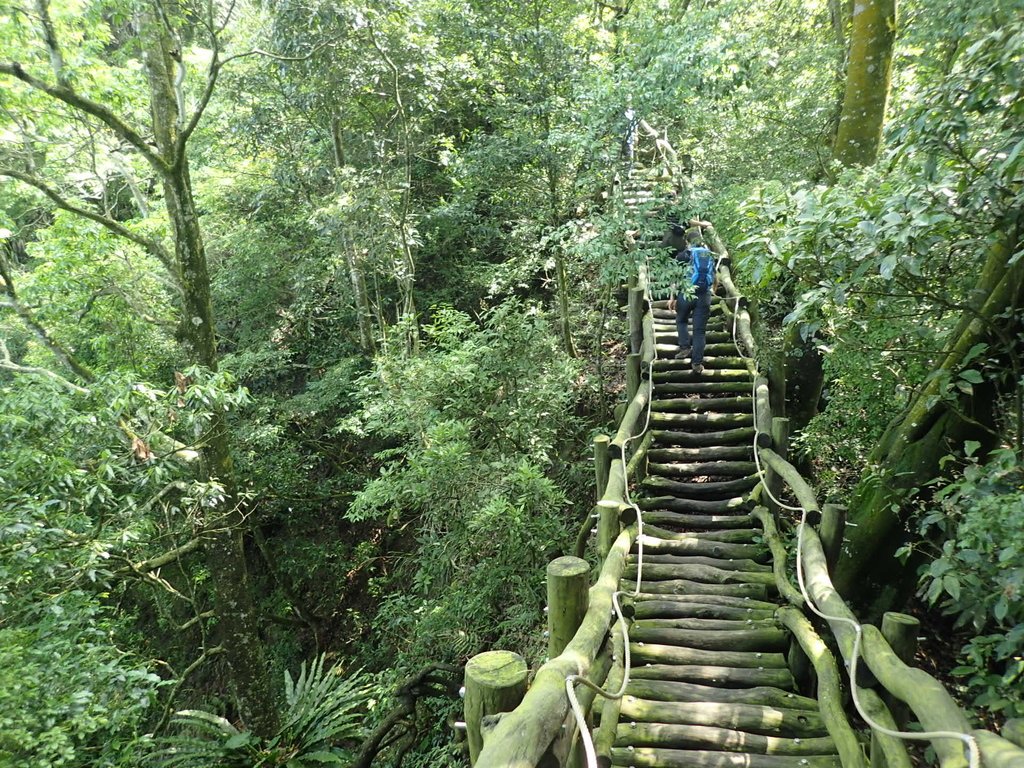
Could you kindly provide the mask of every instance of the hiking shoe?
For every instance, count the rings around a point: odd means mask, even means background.
[[[675,354],[674,359],[684,359],[690,356],[691,352],[691,347],[681,347],[677,353]]]
[[[698,375],[702,373],[704,369],[703,365],[698,363],[698,364],[693,365],[692,369],[694,373]]]

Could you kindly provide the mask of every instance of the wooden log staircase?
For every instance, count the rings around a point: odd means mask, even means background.
[[[726,260],[718,275],[724,290],[711,307],[703,372],[693,372],[689,358],[679,359],[674,316],[666,300],[629,292],[632,355],[627,360],[627,404],[616,436],[595,441],[598,486],[604,494],[582,527],[575,557],[558,558],[548,570],[549,658],[526,689],[527,665],[519,655],[501,650],[478,655],[466,667],[466,708],[471,762],[478,768],[609,768],[869,768],[908,768],[912,764],[904,742],[892,735],[909,716],[933,734],[932,744],[941,768],[1024,768],[1024,746],[987,731],[973,730],[938,681],[904,663],[910,658],[893,637],[866,625],[859,654],[854,648],[853,614],[830,584],[828,553],[836,554],[843,530],[834,508],[823,519],[812,490],[785,459],[785,427],[770,415],[767,382],[757,372],[755,344]],[[858,701],[870,712],[871,726],[856,732],[846,712],[851,682],[842,680],[833,653],[807,617],[806,598],[828,609],[827,624],[847,668],[857,659],[880,685],[880,696],[858,676]],[[778,534],[778,516],[763,506],[784,484],[802,512],[799,549],[807,588],[798,590],[791,579],[792,546]],[[630,176],[618,188],[619,202],[637,218],[649,215],[659,198],[659,182]],[[596,528],[600,574],[588,591],[583,556],[592,517],[599,518]],[[911,618],[892,613],[891,626],[913,626]],[[906,702],[892,710],[884,702]]]

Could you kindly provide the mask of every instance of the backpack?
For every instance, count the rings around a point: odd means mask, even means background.
[[[708,248],[697,246],[689,249],[693,271],[691,283],[698,291],[702,292],[712,285],[714,281],[715,260],[713,254]]]

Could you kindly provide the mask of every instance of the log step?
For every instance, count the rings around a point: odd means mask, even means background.
[[[644,590],[653,593],[679,594],[684,585],[675,582],[698,581],[717,584],[744,583],[764,584],[771,588],[775,587],[774,575],[770,572],[746,571],[718,568],[697,564],[645,564],[643,570]],[[625,568],[623,578],[635,581],[638,567],[631,565]],[[667,583],[658,586],[657,582]]]
[[[750,583],[718,584],[710,584],[705,582],[676,580],[679,584],[680,591],[674,594],[684,595],[695,598],[707,595],[718,595],[763,600],[767,599],[767,585]],[[650,585],[642,585],[642,588],[646,588]]]
[[[654,549],[672,549],[671,542],[682,541],[693,539],[708,539],[717,540],[713,532],[680,532],[661,527],[645,516],[644,537],[644,544]],[[722,531],[721,535],[725,537],[724,541],[735,543],[735,539],[741,536],[746,537],[748,542],[751,538],[762,535],[761,529],[750,528],[731,531]]]
[[[820,710],[817,700],[793,692],[791,676],[787,685],[779,686],[733,687],[717,688],[705,685],[657,678],[662,672],[670,675],[672,670],[652,665],[636,669],[637,674],[632,675],[625,694],[649,700],[693,702],[741,703],[779,707],[816,712]]]
[[[641,642],[630,642],[630,651],[636,663],[654,663],[690,666],[713,666],[754,669],[787,669],[785,656],[781,653],[741,651],[712,651],[660,644],[649,644]]]
[[[704,370],[705,375],[709,370],[731,370],[749,372],[751,361],[738,356],[710,356],[703,359]],[[670,370],[677,369],[689,369],[690,364],[689,359],[677,359],[670,357],[665,359],[659,358],[660,365]]]
[[[701,374],[695,374],[684,361],[657,359],[652,364],[654,382],[656,389],[661,383],[724,382],[753,382],[753,376],[748,369],[733,369],[729,368],[717,369],[708,368]]]
[[[651,411],[655,413],[677,413],[681,414],[696,413],[738,413],[743,414],[752,412],[753,402],[752,397],[711,398],[685,397],[687,398],[671,398],[655,399],[651,404]]]
[[[674,327],[670,334],[666,332],[661,334],[655,333],[656,342],[655,351],[658,357],[664,359],[669,358],[674,359],[680,348],[677,339],[677,333]],[[733,342],[713,343],[706,343],[704,354],[706,358],[713,357],[739,357],[739,350]],[[689,355],[682,359],[690,359]],[[671,338],[671,344],[666,340]]]
[[[694,604],[701,604],[732,607],[739,609],[753,609],[767,611],[773,615],[778,606],[774,602],[746,597],[737,597],[725,595],[666,595],[653,592],[643,591],[633,598],[634,619],[686,617],[676,609]],[[741,620],[754,617],[744,615]],[[651,585],[644,585],[645,590]]]
[[[763,735],[773,735],[789,738],[813,738],[827,735],[820,714],[806,710],[777,708],[762,705],[703,702],[667,702],[643,699],[628,695],[623,698],[620,711],[620,721],[691,725],[714,726]]]
[[[727,481],[717,481],[702,483],[685,483],[657,476],[649,476],[642,481],[642,488],[663,492],[667,491],[682,497],[708,499],[716,499],[730,498],[739,493],[746,493],[753,489],[759,482],[758,475],[752,475],[748,477]]]
[[[679,556],[697,556],[734,561],[739,560],[747,560],[754,561],[766,551],[765,547],[758,544],[724,542],[687,536],[683,538],[684,534],[677,534],[678,538],[666,539],[645,536],[644,545],[646,553],[668,556],[674,558],[662,562],[679,562],[684,565],[693,561],[678,561]]]
[[[664,685],[692,685],[696,687],[718,686],[720,697],[708,696],[702,700],[727,701],[726,694],[731,692],[739,696],[746,696],[749,703],[768,704],[772,702],[751,697],[745,689],[759,689],[795,690],[795,682],[790,671],[783,668],[746,668],[661,664],[645,664],[632,670],[629,691],[635,691],[640,682]]]
[[[653,644],[704,650],[720,650],[762,652],[784,652],[788,646],[786,634],[778,627],[766,627],[723,631],[717,630],[695,630],[666,627],[656,627],[634,624],[629,631],[630,640],[638,643]]]
[[[709,446],[702,448],[685,448],[681,447],[663,448],[649,448],[648,453],[648,461],[653,462],[667,463],[672,462],[724,460],[738,460],[751,459],[753,455],[752,441],[750,444],[740,445]]]
[[[686,383],[656,382],[655,391],[657,395],[708,394],[735,394],[750,393],[752,387],[750,381],[707,381],[696,380]]]
[[[645,528],[648,532],[657,530],[672,533],[670,537],[659,536],[654,540],[673,541],[675,536],[684,536],[688,538],[703,539],[727,543],[759,543],[759,538],[763,535],[761,529],[752,527],[705,530],[677,532],[658,526],[652,516],[658,513],[645,513],[643,517]],[[725,521],[742,520],[738,517],[723,517]],[[698,519],[707,519],[700,516],[688,516]],[[677,515],[673,517],[681,517]]]
[[[660,558],[663,565],[669,565],[680,568],[680,572],[687,567],[709,568],[715,570],[756,573],[760,576],[771,573],[771,565],[763,564],[747,558],[736,558],[728,559],[716,558],[699,555],[683,555],[658,553],[645,546],[645,571],[644,578],[648,578],[648,566],[656,563],[650,558]],[[628,567],[635,569],[637,561],[638,546],[633,551],[628,560]],[[763,583],[760,578],[753,583]],[[666,573],[671,573],[670,569],[666,569]]]
[[[620,723],[617,728],[615,746],[688,748],[761,754],[796,755],[818,755],[835,753],[835,745],[830,737],[788,738],[761,735],[726,728],[648,723]]]
[[[634,749],[614,747],[611,754],[612,765],[621,768],[843,768],[837,755],[811,755],[805,756],[765,755],[735,752],[731,753],[705,750],[683,750],[643,747]]]
[[[643,513],[644,524],[665,525],[675,525],[688,529],[695,535],[704,532],[694,529],[714,529],[707,532],[712,533],[716,530],[719,534],[724,535],[728,529],[744,530],[756,520],[750,514],[736,515],[716,515],[686,514],[669,511],[657,510],[650,510]]]
[[[674,430],[719,430],[752,427],[754,423],[752,413],[662,413],[652,411],[650,419],[651,426],[656,429],[661,428],[670,428]]]
[[[778,622],[773,618],[766,619],[726,620],[683,618],[653,618],[633,621],[632,627],[641,628],[687,629],[705,631],[736,631],[763,628],[778,628]]]
[[[637,502],[641,510],[701,515],[740,516],[746,516],[753,506],[744,496],[737,496],[727,499],[715,500],[679,499],[674,496],[662,496],[641,497]]]
[[[648,614],[637,614],[651,618],[684,618],[738,621],[748,619],[758,620],[774,618],[775,609],[740,608],[693,602],[685,602],[672,607],[672,611],[664,610],[653,610]],[[702,594],[696,597],[704,597]]]
[[[757,468],[754,462],[726,461],[712,461],[703,463],[683,462],[674,462],[670,463],[650,462],[648,466],[648,473],[671,478],[706,477],[744,477],[756,474]]]

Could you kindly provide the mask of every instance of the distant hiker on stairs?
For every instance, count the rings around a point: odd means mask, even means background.
[[[710,311],[712,297],[717,286],[717,266],[714,253],[706,247],[699,225],[686,233],[687,246],[675,253],[676,260],[688,264],[688,277],[681,291],[676,292],[676,286],[672,285],[672,297],[669,301],[669,309],[675,311],[679,350],[675,356],[676,360],[690,357],[692,370],[700,375],[704,369],[703,363],[706,340],[706,326]],[[688,326],[691,316],[693,324],[692,345]]]

